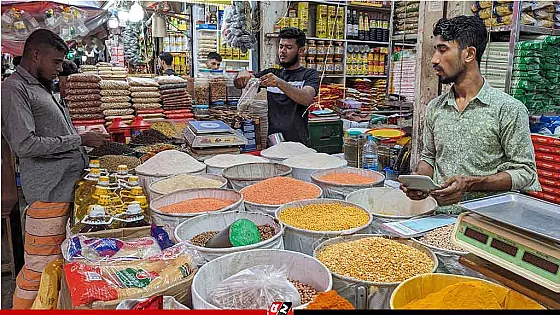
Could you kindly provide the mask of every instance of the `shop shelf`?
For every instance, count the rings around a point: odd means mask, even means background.
[[[353,40],[345,40],[349,43],[366,44],[370,44],[385,45],[389,45],[389,42],[370,41]]]

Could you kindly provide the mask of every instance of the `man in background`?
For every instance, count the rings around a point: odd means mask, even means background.
[[[220,67],[222,60],[222,58],[220,54],[216,52],[210,52],[207,57],[206,65],[208,69],[213,70],[218,70]]]
[[[24,51],[21,62],[14,73],[2,83],[1,108],[1,130],[12,151],[19,159],[22,189],[27,203],[25,227],[25,264],[16,279],[16,287],[13,299],[13,309],[27,309],[31,307],[37,294],[43,269],[49,262],[62,257],[60,246],[65,237],[65,228],[73,199],[74,187],[88,163],[88,158],[83,146],[99,147],[108,139],[109,135],[93,132],[89,132],[80,136],[75,131],[66,108],[52,94],[53,80],[61,73],[64,57],[68,51],[68,47],[60,37],[49,30],[41,29],[32,33],[25,42]]]
[[[173,69],[173,56],[168,52],[164,52],[159,55],[158,62],[160,69],[161,74],[171,76],[175,75],[175,71]]]
[[[267,88],[269,130],[269,134],[282,133],[285,140],[307,144],[309,136],[308,127],[307,107],[312,103],[319,90],[319,76],[316,70],[302,67],[299,62],[301,56],[305,55],[306,34],[296,28],[285,28],[279,34],[278,58],[282,69],[275,69],[271,68],[263,70],[254,76],[260,80],[260,85]],[[245,88],[252,76],[247,70],[241,70],[234,81],[235,86],[240,89]]]

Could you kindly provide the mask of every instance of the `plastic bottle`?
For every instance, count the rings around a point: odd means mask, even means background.
[[[378,149],[374,137],[370,135],[368,139],[363,148],[362,159],[362,168],[365,169],[376,171],[378,170]]]
[[[75,208],[74,215],[74,225],[78,224],[88,213],[91,205],[98,204],[100,196],[109,194],[109,178],[106,176],[100,176],[96,184],[92,189],[92,191],[88,194],[84,194],[83,199],[81,197],[79,207]]]
[[[74,198],[74,211],[76,211],[86,198],[90,196],[93,192],[100,176],[100,172],[99,168],[90,168],[88,174],[76,184]]]
[[[142,188],[139,185],[139,180],[137,176],[132,175],[128,177],[126,182],[122,183],[121,184],[121,190],[120,192],[121,198],[126,205],[127,201],[127,200],[132,201],[133,201],[133,197],[130,199],[128,199],[131,193],[131,191],[134,187],[138,187]]]
[[[106,215],[104,206],[98,205],[91,205],[88,210],[88,214],[85,218],[81,220],[80,224],[76,226],[73,230],[74,233],[85,233],[101,231],[110,229],[110,225],[112,222],[112,218]]]
[[[143,196],[144,194],[142,187],[138,186],[133,186],[128,190],[123,193],[121,190],[121,194],[122,198],[124,204],[127,205],[134,201],[135,201],[135,197],[139,196]]]
[[[148,226],[149,224],[145,219],[144,211],[143,213],[140,203],[136,202],[133,202],[128,205],[126,212],[119,216],[118,216],[113,219],[113,225],[115,228],[118,224],[118,227],[124,228],[139,227]]]
[[[139,203],[144,214],[146,218],[150,218],[149,207],[149,203],[148,205],[147,199],[145,195],[141,195],[139,196],[135,196],[135,197],[134,201]]]
[[[128,172],[128,168],[127,165],[118,165],[117,170],[116,178],[120,181],[127,181],[129,176]]]

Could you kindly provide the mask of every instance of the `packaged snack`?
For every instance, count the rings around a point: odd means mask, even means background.
[[[129,260],[135,260],[144,259],[158,254],[162,251],[155,238],[146,237],[125,241],[114,238],[90,238],[82,235],[78,235],[64,241],[62,245],[64,258],[70,262],[85,260],[91,262],[103,261],[105,262]]]

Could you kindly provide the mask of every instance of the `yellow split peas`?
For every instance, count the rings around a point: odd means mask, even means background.
[[[337,203],[330,203],[326,204],[312,204],[301,207],[288,208],[282,211],[279,215],[279,219],[286,224],[301,229],[317,231],[339,231],[351,229],[363,226],[367,224],[369,220],[369,216],[367,212],[355,206],[348,206]]]

